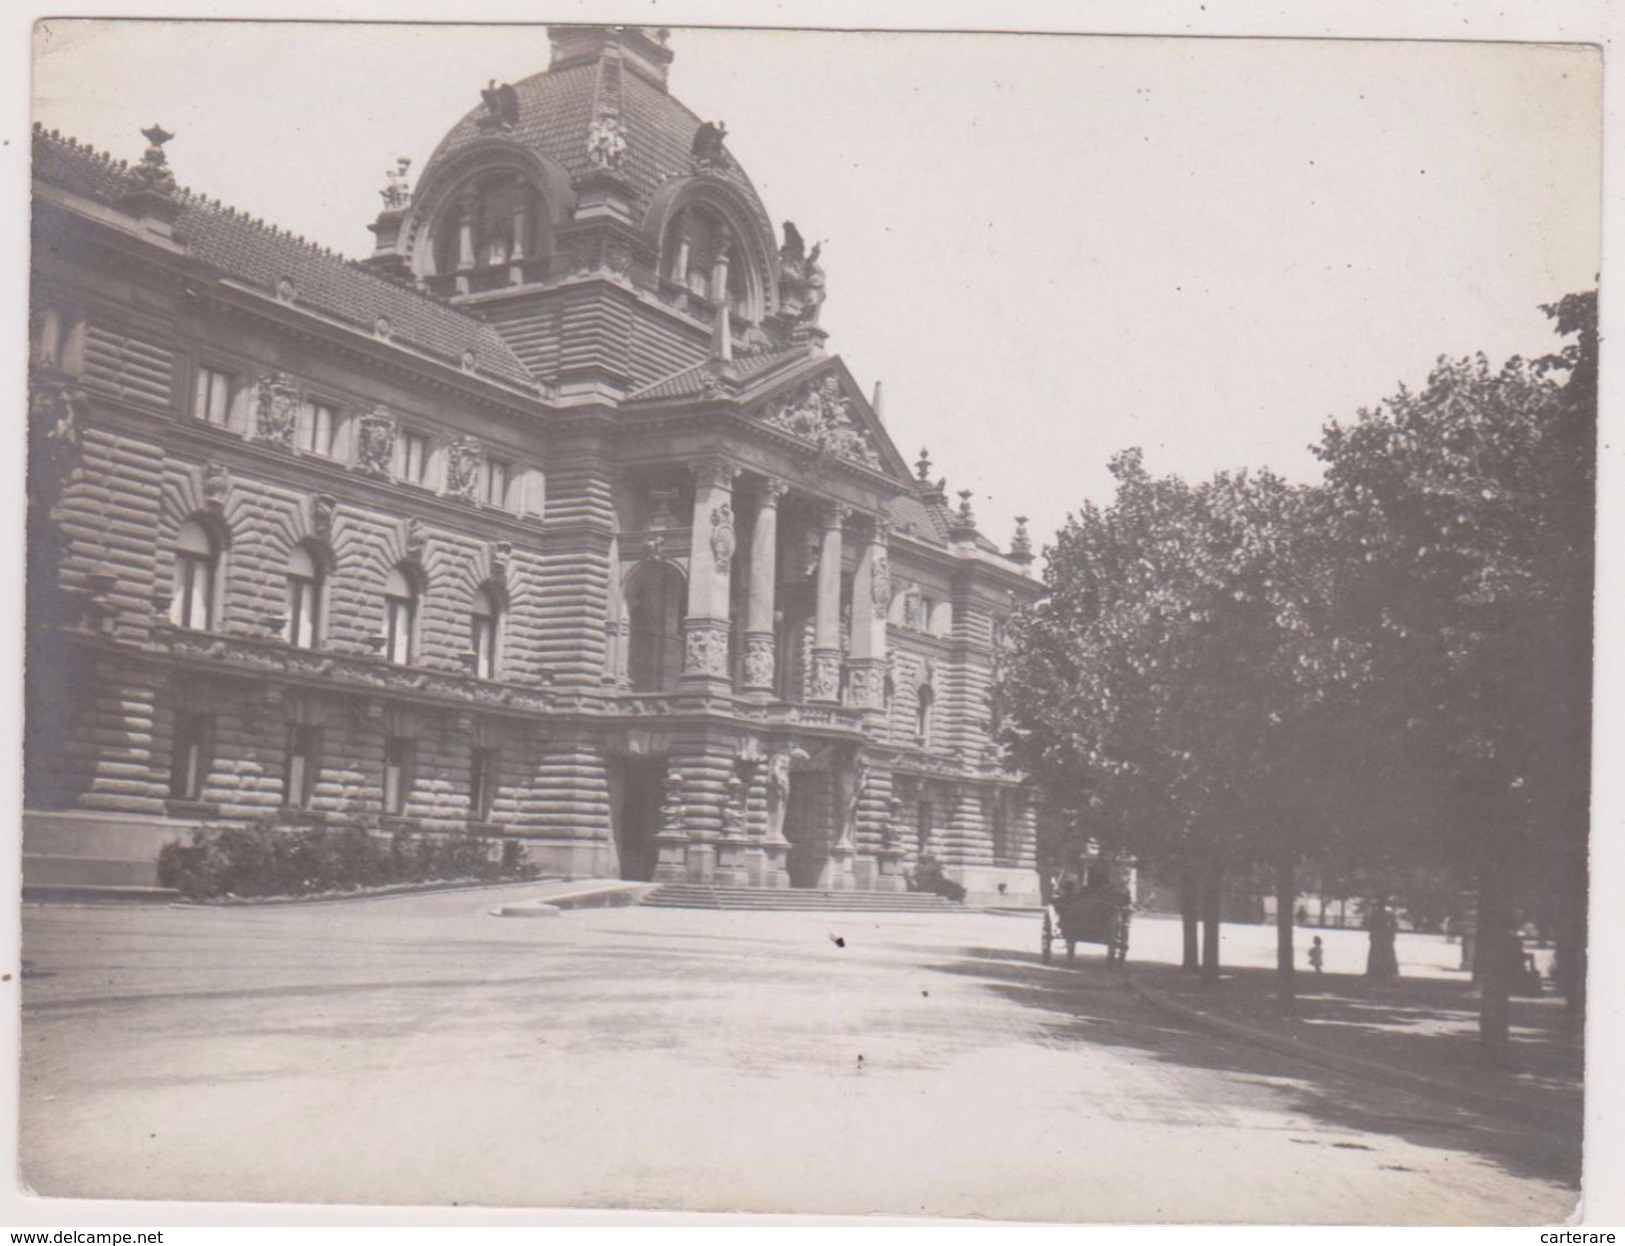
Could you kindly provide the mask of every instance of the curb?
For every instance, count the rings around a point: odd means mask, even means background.
[[[191,910],[238,911],[295,905],[329,905],[348,904],[432,895],[507,889],[530,888],[559,881],[555,879],[539,878],[528,880],[512,880],[496,882],[463,881],[440,884],[403,884],[392,888],[352,893],[330,893],[300,896],[239,897],[229,900],[205,901],[171,900],[168,907]]]
[[[1175,1000],[1157,990],[1136,983],[1131,975],[1125,975],[1127,988],[1136,998],[1175,1016],[1224,1035],[1349,1074],[1398,1082],[1455,1104],[1525,1122],[1535,1118],[1548,1127],[1569,1131],[1583,1130],[1584,1110],[1578,1112],[1532,1100],[1514,1099],[1415,1072],[1392,1065],[1325,1050],[1298,1040],[1229,1020]]]
[[[640,902],[643,894],[652,889],[652,884],[617,882],[588,883],[573,889],[497,906],[490,910],[491,915],[502,917],[536,917],[555,916],[566,910],[635,906]]]

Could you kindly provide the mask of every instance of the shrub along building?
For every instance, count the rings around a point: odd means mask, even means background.
[[[498,87],[451,129],[409,190],[406,161],[388,175],[372,256],[356,263],[176,185],[160,128],[132,166],[53,133],[35,132],[29,692],[25,880],[147,882],[159,846],[200,825],[351,823],[520,838],[530,860],[555,873],[770,887],[899,890],[918,855],[932,853],[976,897],[1033,896],[1034,811],[992,744],[988,688],[1006,614],[1037,591],[1024,532],[1001,554],[921,460],[911,471],[842,361],[824,351],[820,255],[787,223],[781,241],[718,124],[703,123],[668,94],[665,31],[555,27],[548,71]]]

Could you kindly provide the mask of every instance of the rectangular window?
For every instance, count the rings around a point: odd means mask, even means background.
[[[172,753],[170,783],[170,797],[175,800],[196,801],[201,799],[209,769],[210,740],[212,723],[208,715],[186,711],[176,713]]]
[[[313,401],[307,404],[301,447],[306,452],[326,457],[332,457],[337,417],[336,409],[331,405],[321,402]]]
[[[414,607],[411,599],[388,597],[386,601],[386,634],[385,655],[390,662],[400,665],[410,665],[412,661],[412,636]]]
[[[487,504],[500,507],[507,507],[509,483],[511,474],[511,465],[505,460],[487,457],[483,465],[483,481],[482,500]]]
[[[404,737],[388,737],[385,742],[383,786],[383,807],[386,814],[398,815],[405,811],[412,783],[412,741]]]
[[[470,820],[481,822],[489,821],[498,783],[498,751],[490,748],[475,748],[472,753],[471,772]]]
[[[420,484],[424,482],[428,453],[428,441],[423,435],[402,430],[397,438],[397,477],[408,482]]]
[[[213,565],[209,558],[187,552],[178,552],[175,557],[175,591],[171,599],[170,619],[179,627],[197,630],[210,630],[212,622],[213,592]]]
[[[299,808],[308,808],[319,767],[317,759],[318,729],[314,726],[295,724],[289,726],[282,798],[284,805]]]
[[[489,614],[477,614],[471,618],[471,646],[474,657],[474,674],[480,679],[492,679],[495,675],[495,619]]]
[[[205,366],[199,366],[196,372],[193,411],[195,418],[222,427],[227,426],[230,417],[233,383],[231,375],[221,370]]]
[[[320,584],[315,578],[290,574],[288,581],[289,608],[287,642],[295,647],[309,649],[315,647],[318,612],[320,607]]]

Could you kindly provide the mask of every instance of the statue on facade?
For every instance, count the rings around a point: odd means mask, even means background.
[[[605,114],[594,119],[589,128],[587,139],[587,150],[589,161],[594,169],[613,171],[620,169],[624,161],[628,146],[624,127],[619,115]]]
[[[411,198],[407,174],[412,160],[406,156],[398,156],[394,167],[386,172],[386,185],[380,193],[387,211],[400,211],[409,206]]]
[[[451,496],[472,502],[476,491],[481,452],[477,443],[464,440],[452,443],[448,448],[446,463],[446,493]]]
[[[386,408],[379,406],[361,416],[358,424],[355,453],[357,467],[365,473],[377,476],[388,476],[390,472],[396,435],[396,422]]]
[[[783,832],[790,792],[792,763],[792,754],[788,751],[777,751],[769,755],[766,765],[767,835],[770,840],[781,841],[785,838]]]
[[[297,418],[299,397],[297,388],[287,373],[273,372],[262,378],[257,391],[255,434],[256,439],[273,443],[285,449],[292,448]]]
[[[854,759],[849,778],[842,824],[838,842],[849,844],[855,843],[859,810],[869,782],[869,767],[866,759],[860,752]]]
[[[790,221],[785,221],[782,226],[784,240],[779,251],[782,274],[797,281],[802,278],[806,256],[806,246],[803,238],[795,224]]]
[[[826,281],[824,271],[818,262],[821,252],[822,243],[815,243],[807,254],[802,275],[805,283],[799,319],[800,324],[812,326],[817,324],[821,307],[826,297]]]

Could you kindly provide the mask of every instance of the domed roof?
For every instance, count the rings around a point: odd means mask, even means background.
[[[418,184],[427,185],[437,169],[469,147],[498,140],[517,144],[560,165],[573,183],[594,169],[588,151],[589,132],[596,117],[618,115],[626,145],[617,173],[630,189],[635,215],[641,218],[661,184],[699,172],[694,155],[695,140],[704,122],[665,90],[665,68],[672,56],[663,34],[634,27],[551,27],[553,54],[549,69],[513,84],[509,115],[493,126],[494,100],[473,109],[450,130],[425,165]],[[771,224],[752,182],[723,146],[721,158],[706,163],[703,171],[727,182],[742,194],[760,224],[772,234]]]

